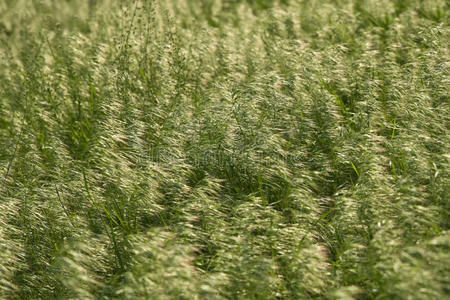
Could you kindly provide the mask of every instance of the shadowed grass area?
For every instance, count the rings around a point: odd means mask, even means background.
[[[445,0],[311,0],[205,1],[201,0],[131,1],[86,0],[82,1],[0,1],[0,299],[444,299],[450,294],[450,209],[448,195],[450,191],[449,30],[449,6]]]

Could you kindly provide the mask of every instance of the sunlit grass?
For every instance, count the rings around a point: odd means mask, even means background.
[[[358,0],[158,1],[110,1],[106,0],[54,1],[0,1],[0,299],[204,299],[443,299],[450,294],[449,168],[450,164],[449,100],[448,3],[444,0],[362,1]]]

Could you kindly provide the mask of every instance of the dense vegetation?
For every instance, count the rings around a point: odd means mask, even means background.
[[[0,298],[10,299],[282,299],[444,299],[450,295],[450,193],[449,4],[446,0],[151,0],[123,1],[93,0],[1,0],[0,5]]]

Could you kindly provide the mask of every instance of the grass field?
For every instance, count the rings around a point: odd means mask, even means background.
[[[129,0],[0,0],[0,299],[448,299],[450,295],[450,207],[449,2],[442,0]]]

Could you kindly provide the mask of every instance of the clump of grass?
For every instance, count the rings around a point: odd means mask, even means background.
[[[0,3],[0,260],[0,298],[14,299],[184,298],[305,299],[313,298],[346,299],[398,298],[403,299],[440,299],[448,295],[449,211],[449,162],[448,47],[448,4],[442,0],[362,1],[358,0],[322,1],[122,1],[4,1]]]

